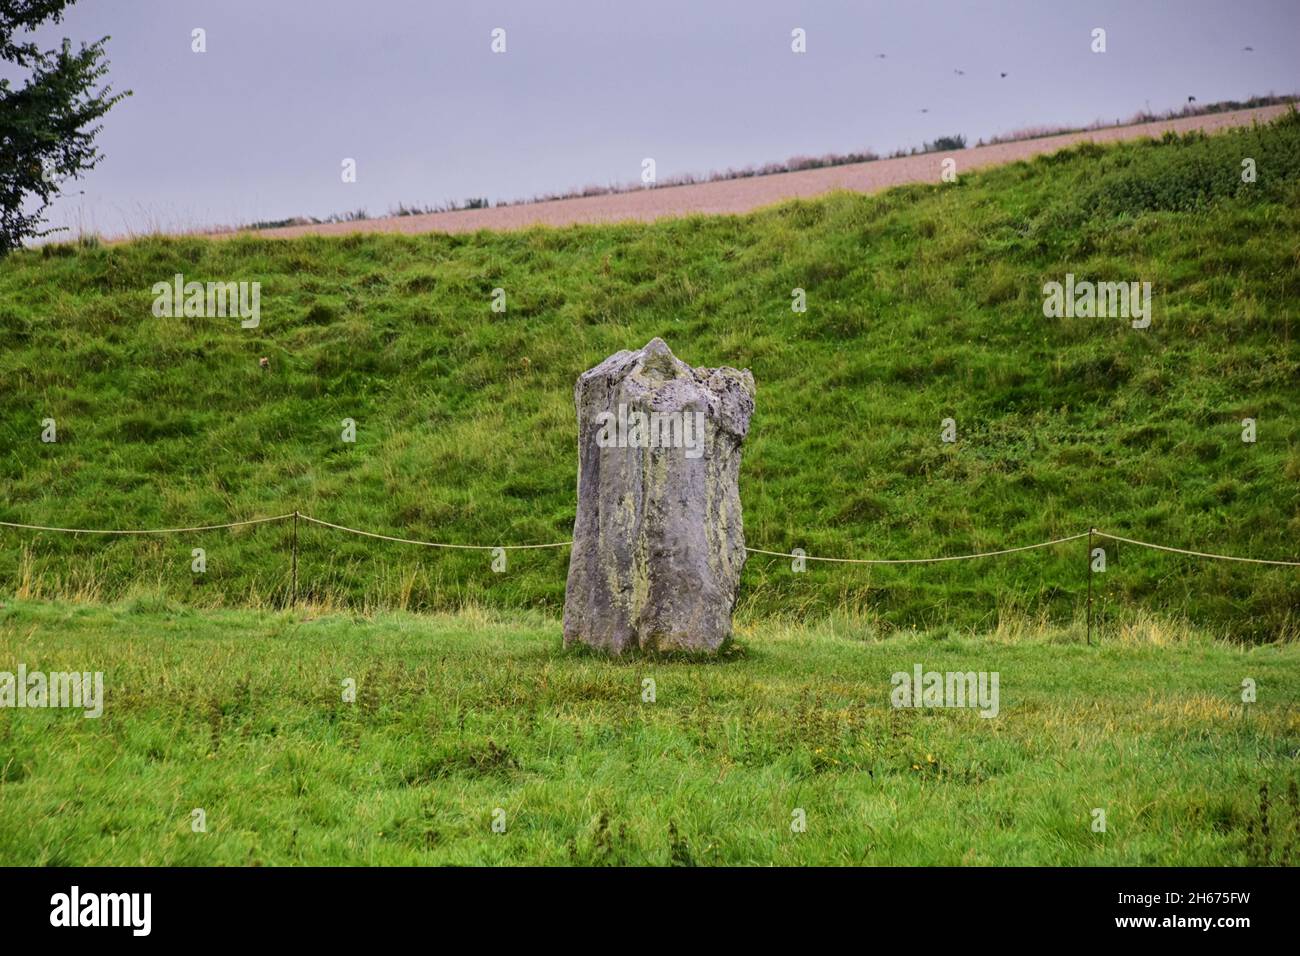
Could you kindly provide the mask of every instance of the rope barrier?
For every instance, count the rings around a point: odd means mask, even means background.
[[[801,558],[811,561],[816,561],[851,564],[920,564],[983,558],[1042,548],[1080,539],[1088,536],[1088,531],[1049,541],[1012,548],[971,554],[925,558],[893,559],[862,559],[822,557],[764,550],[755,548],[745,548],[752,553],[789,558]]]
[[[530,550],[563,547],[571,545],[573,541],[568,541],[543,544],[511,545],[476,545],[440,543],[396,537],[352,528],[318,519],[305,514],[299,514],[301,520],[357,535],[400,543],[443,549],[478,550]]]
[[[1210,559],[1253,563],[1278,566],[1300,567],[1300,561],[1275,560],[1233,556],[1195,551],[1155,544],[1119,536],[1096,530],[1095,534],[1100,537],[1157,550]]]
[[[219,524],[181,528],[140,529],[87,529],[56,527],[0,521],[1,526],[32,530],[79,534],[122,535],[142,535],[184,533],[225,529],[285,520],[293,517],[293,513]]]
[[[448,550],[534,550],[569,547],[573,541],[516,545],[484,545],[435,542],[400,537],[348,527],[298,512],[217,524],[177,528],[137,529],[102,529],[70,528],[0,521],[0,526],[28,530],[76,534],[121,535],[149,535],[202,532],[268,523],[298,518],[306,522],[360,536],[398,543]],[[920,558],[849,558],[817,556],[746,547],[746,551],[752,554],[829,563],[872,565],[926,564],[986,558],[1050,547],[1088,537],[1090,531],[1046,541],[1010,548],[966,554]],[[1197,551],[1152,543],[1092,529],[1095,536],[1146,548],[1201,558],[1288,567],[1300,567],[1300,560],[1284,560],[1244,557]]]

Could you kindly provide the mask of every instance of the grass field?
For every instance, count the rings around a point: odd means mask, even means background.
[[[49,246],[0,261],[0,520],[79,527],[151,527],[199,524],[300,510],[335,522],[417,538],[485,545],[566,540],[572,533],[576,453],[571,389],[578,373],[611,353],[661,336],[687,362],[752,368],[759,396],[740,478],[747,541],[755,547],[833,556],[924,557],[1019,545],[1098,527],[1145,540],[1255,557],[1295,558],[1300,531],[1300,260],[1300,121],[1293,115],[1267,127],[1111,147],[1087,146],[935,185],[793,203],[742,217],[494,234],[231,240],[153,239],[106,247]],[[1077,618],[1087,582],[1079,542],[991,562],[896,568],[814,566],[800,576],[782,559],[752,558],[742,581],[741,609],[747,616],[853,614],[881,629],[954,626],[983,631],[1024,613],[1058,626]],[[0,529],[0,580],[21,598],[165,596],[191,606],[278,605],[289,589],[288,528],[282,525],[160,539],[77,538]],[[337,607],[448,610],[470,604],[558,612],[568,553],[524,553],[495,575],[485,554],[430,552],[304,529],[299,577],[308,600]],[[1120,546],[1096,580],[1099,621],[1110,629],[1141,613],[1188,618],[1222,635],[1270,643],[1300,629],[1297,569],[1218,564]],[[1041,286],[1066,277],[1153,283],[1153,325],[1138,332],[1122,319],[1045,319]],[[179,272],[194,281],[261,281],[262,325],[247,331],[234,319],[154,318],[152,286]],[[207,548],[208,572],[190,573],[192,548]],[[957,444],[940,442],[941,419],[957,420]],[[1258,442],[1242,443],[1242,418],[1258,420]],[[356,444],[340,441],[343,418],[357,422]],[[44,418],[57,421],[58,442],[40,441]],[[491,312],[492,289],[505,289],[507,312]],[[1258,181],[1241,181],[1243,157],[1256,161]],[[792,312],[792,289],[806,290],[807,312]]]
[[[240,610],[203,612],[143,600],[111,607],[19,601],[0,609],[0,662],[24,661],[29,670],[103,670],[107,702],[99,720],[68,711],[0,709],[0,864],[526,864],[1294,864],[1300,860],[1296,762],[1300,749],[1300,645],[1230,646],[1193,634],[1137,630],[1090,649],[1077,627],[975,635],[939,631],[881,637],[847,618],[808,628],[771,622],[743,629],[729,656],[712,664],[650,660],[616,663],[561,650],[558,622],[530,614],[326,616]],[[970,710],[891,709],[890,675],[919,663],[928,669],[999,672],[1000,714],[987,720]],[[1239,688],[1247,676],[1258,685],[1258,701],[1244,714]],[[206,833],[191,830],[192,810],[205,810]],[[1106,833],[1092,832],[1095,807],[1106,812]],[[341,700],[347,678],[357,681],[355,703]],[[796,808],[805,813],[806,831],[791,831]],[[645,679],[655,681],[655,702],[642,701]],[[505,833],[491,830],[496,809],[504,811]]]

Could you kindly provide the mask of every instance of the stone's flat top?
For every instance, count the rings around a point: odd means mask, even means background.
[[[676,357],[663,339],[655,336],[640,350],[621,350],[580,375],[575,386],[575,400],[581,408],[585,390],[598,383],[604,386],[623,385],[630,397],[656,411],[689,408],[700,408],[716,419],[729,431],[742,439],[747,432],[754,405],[755,387],[751,371],[728,367],[693,367]]]
[[[601,378],[619,381],[630,375],[640,373],[643,380],[662,382],[672,378],[689,377],[692,373],[691,367],[676,357],[668,346],[661,338],[655,337],[641,350],[620,350],[579,376],[579,385],[585,380]]]
[[[753,391],[753,375],[748,369],[740,370],[727,366],[694,368],[677,357],[663,339],[655,336],[640,350],[622,350],[610,356],[595,366],[580,374],[578,384],[598,378],[619,381],[631,376],[644,383],[655,385],[679,378],[690,378],[704,385],[718,377],[735,378],[745,384],[752,395]]]

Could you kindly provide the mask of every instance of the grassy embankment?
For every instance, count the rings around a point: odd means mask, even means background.
[[[755,547],[839,556],[930,556],[1026,544],[1097,526],[1158,542],[1260,557],[1295,557],[1300,533],[1300,267],[1300,122],[1292,116],[1268,127],[1109,147],[1088,146],[939,184],[797,202],[742,217],[460,236],[140,241],[108,247],[46,246],[0,264],[0,520],[83,527],[179,526],[300,510],[337,522],[416,538],[486,544],[567,540],[572,530],[575,461],[572,386],[577,373],[614,351],[661,336],[688,362],[751,367],[758,385],[757,411],[741,474],[747,538]],[[752,558],[743,578],[742,617],[852,613],[880,629],[945,626],[984,631],[1015,615],[1064,624],[1078,618],[1086,582],[1081,542],[985,562],[896,568],[813,565],[799,576],[782,559]],[[160,539],[75,538],[0,529],[0,583],[21,597],[165,595],[189,605],[277,605],[288,589],[287,525]],[[321,605],[442,610],[473,604],[557,612],[562,600],[567,552],[521,552],[497,575],[485,553],[432,552],[303,528],[301,570],[303,596]],[[1187,619],[1231,637],[1267,641],[1296,634],[1300,579],[1296,570],[1213,563],[1112,546],[1107,574],[1096,576],[1099,620],[1108,633],[1136,613]],[[1153,283],[1154,323],[1140,332],[1121,319],[1044,319],[1042,285],[1066,277]],[[233,319],[154,319],[151,286],[179,272],[191,280],[262,282],[262,325],[246,331]],[[191,548],[207,548],[208,573],[190,573]],[[1258,443],[1240,441],[1244,417],[1258,419]],[[958,443],[940,442],[940,421],[956,419]],[[40,442],[42,419],[56,419],[58,443]],[[491,290],[506,289],[507,313],[490,312]],[[807,290],[807,313],[791,312],[793,288]],[[341,442],[342,419],[357,421],[357,443]],[[1245,157],[1256,160],[1258,182],[1240,180]]]

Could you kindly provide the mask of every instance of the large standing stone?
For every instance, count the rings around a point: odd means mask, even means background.
[[[564,613],[565,646],[580,642],[616,654],[632,649],[714,651],[729,637],[740,574],[746,559],[738,485],[740,450],[755,405],[752,373],[728,368],[693,368],[675,357],[663,341],[655,337],[640,351],[621,351],[579,376],[575,389],[579,439],[578,502]]]

